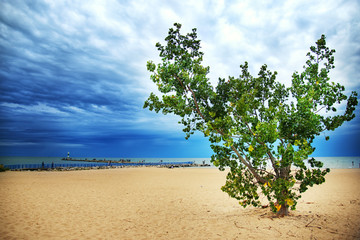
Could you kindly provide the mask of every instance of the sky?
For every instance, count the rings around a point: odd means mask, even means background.
[[[35,0],[31,1],[11,0],[0,0],[0,156],[66,156],[67,152],[79,157],[153,157],[206,158],[212,155],[208,140],[200,133],[186,140],[177,116],[157,114],[143,108],[143,104],[151,92],[158,91],[146,69],[146,62],[151,59],[156,63],[161,62],[155,44],[159,42],[163,43],[169,29],[175,22],[182,23],[182,33],[186,34],[196,27],[204,56],[204,66],[210,66],[209,80],[215,86],[219,77],[240,76],[239,65],[248,60],[250,72],[256,77],[261,65],[267,64],[270,70],[278,72],[277,80],[290,87],[292,72],[302,70],[308,50],[322,34],[326,35],[328,47],[336,49],[335,68],[331,73],[331,81],[338,82],[345,86],[347,95],[354,90],[360,92],[360,2],[356,0],[342,1],[337,0],[301,1],[232,1],[210,0],[180,1],[143,0],[123,1],[119,0],[71,1]],[[323,135],[315,139],[316,156],[360,156],[360,113],[357,107],[355,119],[330,133],[330,141],[325,142]],[[344,109],[340,105],[339,112]]]

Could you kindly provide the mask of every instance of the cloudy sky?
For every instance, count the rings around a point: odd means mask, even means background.
[[[102,157],[211,157],[208,141],[199,133],[186,141],[175,116],[156,114],[142,108],[144,101],[151,92],[156,90],[146,70],[146,61],[151,60],[159,62],[158,53],[155,47],[156,42],[162,42],[175,21],[181,23],[184,34],[197,27],[204,55],[204,64],[210,66],[210,79],[215,85],[218,77],[239,76],[239,64],[248,60],[252,74],[256,75],[261,65],[266,63],[270,69],[278,71],[278,80],[288,85],[295,70],[301,71],[309,48],[322,34],[326,34],[328,46],[336,49],[335,62],[336,67],[331,75],[333,81],[343,83],[348,93],[352,90],[360,91],[360,5],[358,0],[342,1],[338,0],[308,1],[241,1],[201,0],[187,1],[135,0],[131,1],[111,0],[88,1],[20,0],[0,0],[0,155],[31,156],[65,156],[69,150],[73,156]],[[331,140],[325,145],[324,136],[319,137],[316,142],[317,156],[360,156],[360,113],[358,108],[356,120],[344,125],[331,135]]]

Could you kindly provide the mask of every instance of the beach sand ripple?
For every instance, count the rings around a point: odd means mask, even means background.
[[[234,200],[229,197],[219,189],[225,182],[226,173],[213,169],[189,168],[170,169],[160,168],[126,168],[116,169],[61,172],[6,172],[0,174],[0,239],[360,239],[360,169],[337,169],[332,171],[323,185],[313,187],[305,193],[298,203],[297,210],[292,212],[290,216],[283,218],[276,218],[268,209],[243,208]]]

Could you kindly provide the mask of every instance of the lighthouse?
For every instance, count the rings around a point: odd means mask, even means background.
[[[67,159],[70,159],[70,152],[68,152],[67,157]]]

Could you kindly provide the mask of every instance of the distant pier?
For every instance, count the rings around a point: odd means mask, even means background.
[[[107,164],[110,166],[150,166],[171,167],[208,167],[212,166],[209,164],[205,164],[204,160],[202,164],[197,164],[194,162],[163,162],[165,161],[161,160],[158,162],[145,162],[145,160],[141,160],[139,161],[133,162],[132,163],[130,159],[110,160],[112,159],[99,159],[93,158],[95,159],[90,160],[86,158],[84,159],[79,159],[73,158],[67,157],[69,158],[64,158],[61,160],[66,161],[76,161],[94,163],[100,163]]]
[[[110,162],[115,163],[129,163],[132,161],[129,159],[112,160],[110,159],[95,159],[97,158],[91,159],[86,159],[88,158],[82,159],[78,159],[67,157],[68,158],[63,158],[60,160],[67,161],[72,161],[89,162],[106,163]]]
[[[77,159],[68,157],[60,159],[69,163],[53,163],[29,164],[18,164],[4,165],[5,168],[11,170],[72,170],[91,169],[95,168],[99,169],[106,168],[111,168],[134,167],[160,167],[169,168],[192,167],[210,167],[210,164],[205,164],[204,160],[202,164],[198,164],[190,161],[186,162],[166,162],[162,161],[156,162],[146,162],[144,160],[133,162],[129,159],[112,160],[106,159],[94,159],[90,160],[86,158],[84,159]]]

